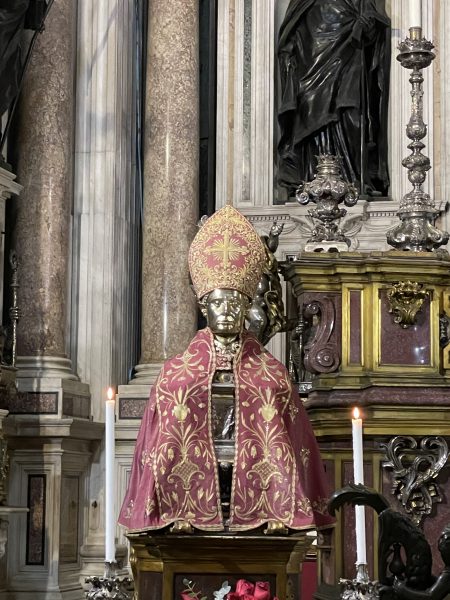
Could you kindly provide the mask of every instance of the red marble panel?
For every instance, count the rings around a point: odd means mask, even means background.
[[[393,315],[388,312],[390,307],[387,297],[387,290],[380,290],[380,365],[404,365],[423,366],[431,364],[430,332],[430,306],[429,299],[426,299],[422,307],[417,316],[416,324],[404,329],[398,324],[393,322]]]
[[[142,417],[146,406],[148,401],[147,399],[139,398],[119,398],[119,419],[127,419],[140,420]]]
[[[330,496],[335,490],[335,460],[325,459],[323,462],[325,473],[326,479],[328,486],[328,492]]]
[[[58,392],[18,392],[9,402],[8,409],[11,414],[57,414],[58,410]]]
[[[28,476],[28,499],[27,506],[29,510],[27,517],[26,556],[26,565],[43,565],[45,561],[45,532],[46,492],[46,474],[33,474]]]
[[[351,365],[361,365],[361,352],[362,348],[361,337],[361,290],[352,290],[350,293],[350,348],[349,361]]]

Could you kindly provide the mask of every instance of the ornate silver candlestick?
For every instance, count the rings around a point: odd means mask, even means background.
[[[105,573],[103,577],[99,577],[95,576],[86,578],[85,582],[92,586],[85,592],[86,600],[130,600],[131,597],[130,592],[132,588],[132,583],[130,578],[126,577],[122,578],[117,576],[117,563],[105,562]]]
[[[423,120],[423,80],[422,69],[428,67],[436,56],[433,52],[434,45],[423,37],[421,27],[413,27],[409,29],[410,37],[399,44],[399,54],[397,58],[405,69],[413,69],[410,78],[412,103],[411,116],[406,129],[407,137],[412,140],[408,147],[412,153],[402,161],[403,166],[408,169],[408,178],[413,186],[413,190],[409,192],[402,198],[398,213],[401,223],[388,230],[387,235],[388,244],[399,250],[426,251],[431,251],[448,242],[449,234],[438,229],[433,225],[438,213],[431,197],[422,190],[422,185],[426,178],[426,173],[431,167],[429,158],[421,152],[426,147],[422,140],[427,135],[427,127]]]
[[[315,203],[317,207],[308,210],[309,214],[316,223],[312,236],[307,242],[304,250],[311,251],[324,250],[347,251],[351,241],[343,234],[338,225],[339,220],[347,213],[346,209],[340,208],[339,204],[343,203],[347,206],[353,206],[358,201],[358,193],[355,187],[343,179],[341,172],[341,157],[325,154],[317,156],[318,164],[316,174],[312,182],[301,182],[296,192],[296,199],[300,204],[305,205],[311,201]]]
[[[340,579],[341,591],[340,596],[342,600],[377,600],[379,597],[379,583],[375,581],[371,581],[369,578],[366,564],[357,564],[357,574],[356,579],[351,580],[347,579]]]

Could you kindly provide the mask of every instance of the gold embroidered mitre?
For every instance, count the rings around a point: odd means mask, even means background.
[[[189,266],[194,288],[199,300],[206,294],[217,288],[230,289],[240,291],[252,299],[261,276],[265,260],[265,250],[262,242],[256,231],[247,219],[237,210],[231,206],[227,205],[212,215],[201,228],[192,242],[189,253]]]

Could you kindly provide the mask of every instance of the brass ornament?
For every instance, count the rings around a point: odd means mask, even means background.
[[[417,282],[407,281],[394,283],[391,288],[387,291],[387,298],[390,305],[389,313],[394,315],[393,320],[403,328],[407,328],[415,324],[417,315],[426,299],[429,297],[429,291],[423,289],[423,284]]]
[[[385,451],[386,459],[383,463],[383,467],[393,468],[392,494],[396,496],[414,523],[419,526],[423,517],[430,514],[434,503],[441,502],[442,498],[436,481],[436,477],[445,465],[450,451],[445,440],[442,436],[428,436],[422,439],[419,445],[413,436],[395,436],[386,444],[380,444]]]

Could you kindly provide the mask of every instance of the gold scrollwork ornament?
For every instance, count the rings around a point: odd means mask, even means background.
[[[417,315],[421,309],[425,300],[429,295],[429,291],[423,289],[423,284],[416,282],[408,281],[404,281],[393,284],[391,288],[387,291],[387,298],[390,306],[389,313],[393,314],[393,320],[403,328],[407,328],[415,324]]]

